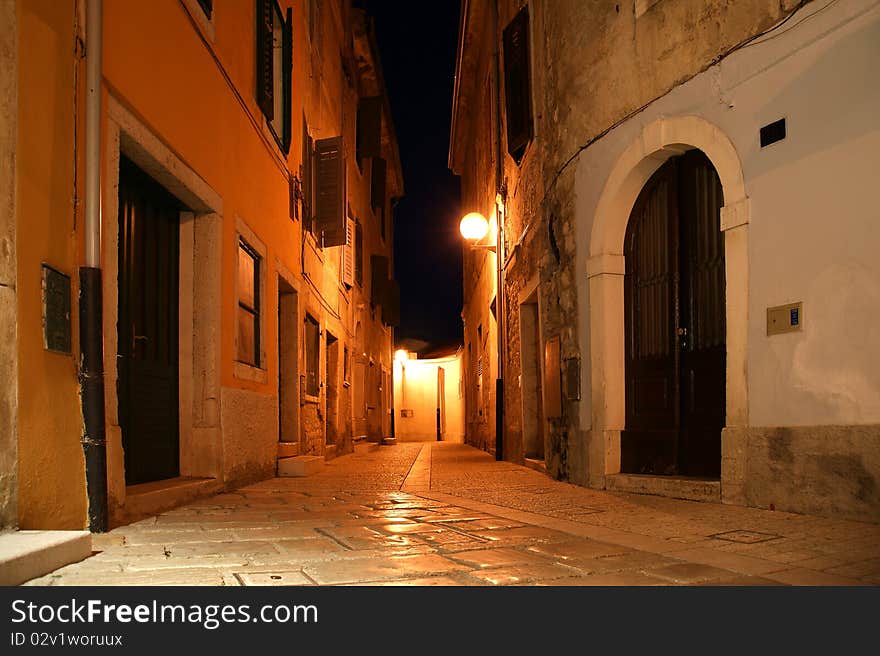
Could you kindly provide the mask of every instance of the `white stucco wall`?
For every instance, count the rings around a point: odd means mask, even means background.
[[[464,402],[461,384],[461,360],[460,353],[454,357],[418,360],[410,359],[403,362],[396,360],[394,364],[394,388],[395,434],[399,441],[436,441],[436,418],[438,369],[443,368],[445,383],[445,421],[443,441],[464,443]],[[402,410],[412,411],[412,416],[402,416]]]
[[[592,308],[586,271],[595,214],[610,172],[630,145],[643,137],[644,128],[665,117],[698,116],[720,129],[738,153],[751,210],[748,237],[747,405],[749,426],[791,426],[880,423],[880,338],[875,327],[880,319],[880,213],[873,195],[880,179],[880,87],[875,66],[880,62],[880,4],[875,0],[843,0],[834,4],[813,3],[765,41],[754,42],[676,89],[584,151],[577,164],[576,201],[580,308]],[[766,307],[803,301],[803,331],[770,337],[766,336]],[[759,127],[785,116],[787,124],[787,139],[762,149],[759,145]],[[591,373],[589,363],[582,372],[582,426],[590,428]],[[590,323],[583,309],[579,337],[584,355],[590,353]]]

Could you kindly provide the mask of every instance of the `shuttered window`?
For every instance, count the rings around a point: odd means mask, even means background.
[[[303,227],[310,232],[314,232],[314,205],[313,200],[314,196],[313,155],[313,140],[308,130],[308,126],[304,115],[303,122],[301,165],[302,195],[303,223]]]
[[[291,130],[290,125],[292,49],[292,9],[287,10],[286,20],[276,0],[256,0],[257,39],[256,58],[257,101],[276,140],[285,153],[289,152]]]
[[[381,95],[361,98],[358,103],[357,118],[357,132],[356,151],[359,163],[364,158],[380,157],[381,153],[382,99]]]
[[[370,259],[371,275],[371,305],[384,305],[387,292],[388,284],[388,258],[380,255],[372,255]]]
[[[346,221],[346,243],[342,255],[342,283],[351,288],[354,283],[355,254],[355,221],[349,217]]]
[[[237,359],[242,362],[256,367],[260,367],[260,298],[259,291],[260,269],[260,258],[254,249],[247,244],[244,240],[240,240],[238,252],[238,274],[237,278],[238,298],[237,321],[238,325],[237,340]]]
[[[315,226],[316,236],[323,247],[341,246],[345,244],[346,234],[345,166],[342,137],[338,136],[333,138],[316,140],[314,153],[315,169]]]
[[[355,222],[355,251],[354,255],[355,261],[355,280],[359,286],[363,286],[363,263],[364,259],[363,238],[363,231],[362,224],[358,221]]]
[[[503,35],[504,74],[507,128],[507,147],[509,153],[517,163],[521,163],[526,148],[533,135],[533,122],[531,102],[530,75],[529,26],[528,6],[524,6],[505,29]]]
[[[305,378],[305,385],[304,394],[315,397],[319,396],[320,384],[319,370],[320,356],[320,331],[318,322],[310,315],[306,314],[304,322],[305,362],[306,367]]]
[[[392,279],[387,281],[385,296],[382,306],[382,320],[386,325],[395,327],[400,325],[400,288],[398,282]]]
[[[372,159],[371,186],[371,205],[377,217],[380,228],[380,233],[383,239],[385,238],[386,183],[387,167],[386,160],[379,158]]]

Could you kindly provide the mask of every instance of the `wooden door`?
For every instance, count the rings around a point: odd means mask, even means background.
[[[663,475],[668,474],[716,477],[720,474],[720,436],[725,417],[725,294],[723,235],[720,230],[720,208],[723,203],[720,181],[709,160],[697,150],[667,162],[646,184],[631,213],[625,240],[626,424],[621,443],[621,468],[626,472]]]
[[[123,156],[120,162],[119,207],[119,309],[118,331],[119,415],[123,442],[127,485],[176,477],[179,473],[178,334],[179,221],[180,203],[160,185]]]

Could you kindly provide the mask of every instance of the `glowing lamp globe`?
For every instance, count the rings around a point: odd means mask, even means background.
[[[463,217],[460,223],[460,232],[465,239],[472,241],[479,241],[488,233],[489,227],[487,219],[481,214],[477,212],[471,212]]]

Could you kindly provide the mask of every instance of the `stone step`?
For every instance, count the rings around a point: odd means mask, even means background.
[[[277,453],[277,458],[293,457],[299,454],[299,446],[298,442],[285,442],[279,441]]]
[[[620,473],[606,476],[606,490],[613,491],[646,494],[697,501],[721,503],[721,486],[720,481],[707,479],[683,477],[643,475]]]
[[[0,534],[0,585],[5,586],[17,585],[29,580],[46,574],[66,565],[80,561],[91,555],[91,533],[84,531],[52,531],[20,530]]]
[[[278,458],[278,471],[277,475],[280,477],[302,477],[311,475],[322,470],[326,459],[322,456],[316,456],[302,455],[282,458]]]

